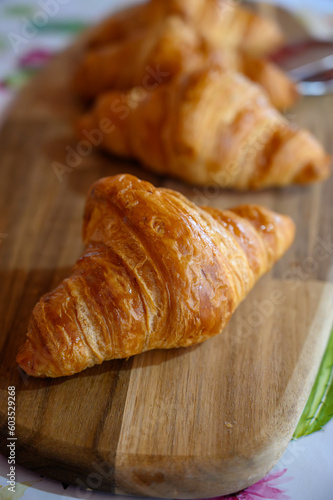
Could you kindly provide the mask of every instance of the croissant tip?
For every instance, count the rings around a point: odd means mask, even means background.
[[[280,215],[281,221],[281,225],[284,229],[283,234],[285,235],[286,239],[286,250],[291,245],[294,240],[296,232],[296,225],[292,218],[286,215]]]
[[[255,22],[253,24],[253,29],[249,34],[250,42],[252,42],[252,51],[257,55],[266,55],[273,52],[277,50],[284,45],[286,39],[279,26],[275,21],[266,17],[253,14]],[[265,40],[266,42],[264,45],[261,40]],[[259,32],[260,36],[258,37]]]
[[[304,184],[316,182],[320,182],[326,180],[330,176],[331,172],[331,162],[332,158],[328,155],[325,155],[321,161],[310,161],[305,164],[294,180],[295,183]]]
[[[35,357],[33,348],[31,343],[29,339],[27,339],[24,344],[20,347],[19,351],[16,357],[16,362],[23,371],[28,375],[34,376],[38,376],[34,368],[35,362]]]

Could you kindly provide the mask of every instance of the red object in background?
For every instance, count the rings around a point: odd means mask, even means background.
[[[307,39],[284,47],[271,56],[271,60],[283,68],[294,81],[299,83],[299,90],[302,95],[322,95],[333,92],[333,43],[311,39]]]

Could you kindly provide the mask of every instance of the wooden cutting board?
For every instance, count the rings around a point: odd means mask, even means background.
[[[114,492],[180,498],[210,497],[238,491],[261,479],[278,461],[291,438],[307,399],[325,349],[333,318],[333,221],[333,178],[323,184],[243,194],[212,189],[200,189],[150,174],[133,163],[126,163],[94,151],[75,162],[77,143],[72,131],[72,123],[81,110],[67,87],[80,47],[79,43],[53,61],[17,98],[0,133],[0,240],[1,287],[0,292],[1,337],[0,398],[1,451],[7,456],[7,386],[16,386],[16,410],[17,462],[40,473],[80,487],[103,489]],[[270,273],[262,279],[239,308],[223,333],[202,345],[186,349],[150,352],[125,360],[107,362],[72,377],[54,380],[36,380],[19,373],[15,363],[15,355],[25,336],[30,313],[38,298],[65,278],[82,250],[81,225],[85,197],[89,187],[97,178],[127,171],[158,185],[177,189],[197,202],[223,208],[252,201],[291,215],[297,224],[297,238],[292,248]],[[292,112],[293,120],[313,131],[332,154],[333,96],[303,99]],[[69,151],[74,162],[58,181],[53,162],[64,165]]]

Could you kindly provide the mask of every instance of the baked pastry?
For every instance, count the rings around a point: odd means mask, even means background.
[[[89,40],[89,45],[95,47],[126,38],[135,31],[144,30],[149,26],[157,23],[169,15],[177,15],[183,19],[214,46],[220,48],[227,48],[242,49],[247,52],[256,55],[268,54],[283,44],[284,37],[278,25],[273,21],[253,12],[231,0],[151,0],[141,5],[132,7],[117,13],[99,25]]]
[[[99,96],[91,109],[78,121],[78,131],[86,139],[86,133],[96,128],[100,130],[105,122],[111,124],[107,133],[103,134],[101,146],[108,151],[125,158],[135,158],[148,168],[159,174],[167,174],[197,185],[214,185],[242,190],[249,189],[260,189],[273,186],[285,186],[292,183],[308,183],[324,179],[328,176],[330,159],[316,139],[309,133],[293,126],[271,105],[262,89],[241,75],[219,68],[210,67],[189,73],[183,73],[167,84],[158,86],[150,91],[138,92],[136,88],[128,92],[111,91]]]
[[[273,106],[280,110],[284,111],[292,106],[297,102],[299,95],[296,84],[289,78],[285,72],[272,62],[262,57],[255,57],[242,52],[229,52],[229,59],[224,67],[232,69],[243,74],[248,78],[262,87],[267,94]]]
[[[161,21],[151,25],[144,30],[135,30],[126,37],[108,44],[93,48],[85,52],[78,66],[74,79],[74,91],[84,98],[92,98],[104,91],[112,89],[122,90],[137,86],[142,86],[146,88],[169,81],[179,73],[186,72],[212,64],[218,64],[224,69],[231,69],[244,74],[252,80],[258,83],[265,89],[271,100],[272,104],[280,109],[289,108],[296,100],[298,95],[296,86],[279,67],[263,58],[253,56],[241,51],[228,48],[215,48],[203,37],[179,16],[172,15],[165,18]]]
[[[179,193],[166,189],[159,189],[130,175],[121,175],[99,180],[92,187],[85,207],[83,234],[85,245],[85,252],[75,265],[71,276],[63,281],[56,289],[42,297],[33,310],[25,343],[21,347],[17,356],[17,363],[27,374],[38,377],[57,377],[74,374],[105,360],[124,358],[152,349],[165,349],[190,346],[202,342],[219,333],[228,322],[233,312],[262,274],[268,271],[277,259],[281,257],[294,239],[294,224],[289,218],[254,205],[246,205],[223,211],[211,208],[199,208]]]
[[[144,31],[136,30],[125,38],[119,41],[88,50],[84,55],[78,66],[74,80],[74,89],[80,95],[87,98],[94,97],[103,91],[113,89],[127,89],[139,85],[146,87],[167,82],[177,74],[187,69],[192,69],[203,64],[204,60],[210,56],[210,47],[204,39],[200,38],[194,30],[178,16],[169,16],[161,22],[152,25]],[[152,72],[157,72],[160,79],[156,82],[152,76]]]

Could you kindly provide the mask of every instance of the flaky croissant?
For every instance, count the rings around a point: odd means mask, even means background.
[[[209,68],[187,74],[182,74],[167,84],[158,86],[152,91],[137,92],[137,88],[127,93],[113,91],[101,95],[90,111],[79,120],[78,129],[85,140],[89,131],[96,129],[103,131],[106,123],[110,126],[102,135],[99,146],[119,156],[137,159],[148,168],[159,174],[167,174],[196,185],[213,185],[238,189],[260,189],[273,186],[283,186],[293,183],[307,183],[324,179],[328,176],[330,160],[317,140],[308,132],[294,127],[272,107],[261,88],[240,75],[220,68]]]
[[[76,71],[73,84],[75,92],[86,98],[91,98],[106,90],[117,89],[124,90],[137,86],[149,87],[169,81],[178,73],[190,71],[211,64],[218,64],[224,69],[232,69],[242,73],[261,85],[267,92],[273,105],[281,109],[288,108],[295,102],[297,95],[296,85],[275,65],[264,58],[254,57],[243,52],[229,49],[215,49],[188,24],[178,16],[169,16],[160,22],[149,26],[146,30],[137,30],[120,40],[112,43],[88,50],[83,56]]]
[[[237,49],[242,49],[249,53],[257,55],[270,53],[282,44],[284,39],[283,34],[276,23],[258,14],[253,12],[231,0],[151,0],[142,5],[131,7],[114,15],[102,23],[95,31],[89,42],[90,46],[99,46],[126,38],[138,30],[144,30],[151,25],[170,15],[176,15],[180,17],[193,27],[216,47],[221,48],[227,47]]]
[[[217,47],[227,47],[237,49],[242,49],[249,53],[256,55],[270,53],[283,44],[284,37],[278,25],[273,21],[254,12],[232,0],[151,0],[150,4],[150,8],[155,5],[155,9],[160,9],[163,16],[173,13],[181,16],[213,44]],[[149,9],[149,2],[146,7]]]
[[[144,31],[136,31],[120,41],[92,49],[85,53],[77,68],[74,81],[74,89],[83,97],[94,97],[105,90],[116,89],[127,89],[140,85],[147,87],[171,80],[175,75],[187,69],[191,69],[201,65],[209,55],[210,49],[206,42],[197,35],[195,31],[178,16],[169,16],[161,22],[154,24]],[[157,83],[155,78],[153,73],[157,74]]]
[[[100,179],[92,187],[86,205],[83,230],[85,251],[74,267],[72,275],[51,292],[43,296],[33,310],[25,343],[21,347],[17,356],[18,365],[28,374],[39,377],[57,377],[73,374],[106,360],[128,357],[148,350],[190,346],[202,342],[219,333],[228,322],[233,312],[261,275],[266,272],[291,244],[294,236],[294,225],[288,217],[277,214],[258,206],[246,205],[230,210],[221,211],[213,208],[199,208],[179,193],[166,189],[159,189],[130,175]]]

